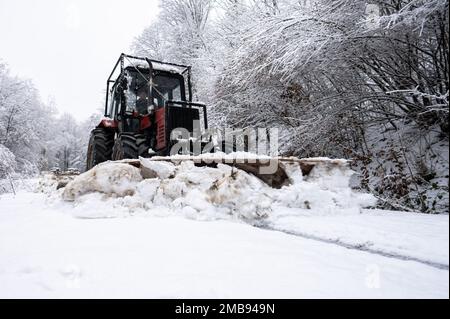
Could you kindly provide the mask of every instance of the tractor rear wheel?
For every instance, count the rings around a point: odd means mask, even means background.
[[[112,131],[101,128],[97,128],[92,131],[90,137],[87,154],[86,170],[89,170],[95,166],[101,163],[106,161],[111,160],[112,153],[114,142],[114,132]]]
[[[146,139],[144,135],[140,134],[126,133],[121,133],[116,140],[114,145],[112,157],[113,160],[132,159],[136,159],[140,157],[146,157],[148,154],[148,147],[146,143]]]

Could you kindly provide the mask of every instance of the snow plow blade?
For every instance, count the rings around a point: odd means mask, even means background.
[[[170,162],[179,166],[181,162],[192,161],[197,166],[202,167],[204,166],[216,168],[218,164],[223,164],[231,166],[251,174],[257,177],[268,185],[274,188],[279,189],[285,186],[292,184],[292,179],[294,175],[301,176],[306,180],[316,166],[328,171],[337,168],[345,170],[350,170],[349,165],[349,161],[340,159],[318,158],[309,158],[301,159],[294,157],[245,157],[227,156],[222,157],[213,155],[214,156],[204,156],[206,155],[194,156],[180,155],[169,157],[153,157],[148,160],[157,161]],[[138,168],[142,168],[140,160],[123,160],[125,162]]]

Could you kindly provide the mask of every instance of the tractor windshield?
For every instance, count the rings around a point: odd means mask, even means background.
[[[182,84],[182,77],[162,74],[155,75],[152,80],[153,103],[149,103],[149,94],[150,90],[147,77],[148,73],[129,71],[128,76],[128,90],[126,91],[127,105],[127,111],[136,111],[140,114],[147,114],[149,106],[153,104],[155,107],[164,107],[165,101],[172,100],[180,101],[185,99]]]
[[[153,90],[154,104],[159,107],[164,106],[164,101],[173,100],[179,101],[183,99],[181,92],[181,83],[179,77],[172,77],[164,75],[156,75],[153,80]]]

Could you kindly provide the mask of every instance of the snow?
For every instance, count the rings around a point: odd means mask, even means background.
[[[187,67],[177,66],[168,64],[160,63],[153,61],[152,60],[152,65],[154,69],[161,71],[170,72],[170,73],[183,74],[187,69]]]
[[[137,183],[142,180],[140,170],[130,165],[123,163],[103,163],[78,177],[73,181],[64,189],[63,198],[66,200],[72,201],[79,196],[94,191],[109,194],[114,194],[118,196],[124,196],[133,194]]]
[[[315,166],[308,176],[303,176],[298,163],[283,163],[284,168],[292,184],[281,189],[273,189],[251,174],[224,164],[218,164],[217,168],[205,167],[196,167],[192,161],[183,161],[178,165],[168,162],[150,160],[140,158],[141,170],[126,163],[105,163],[82,175],[67,185],[62,195],[64,199],[73,202],[72,216],[83,218],[90,218],[140,216],[183,216],[189,219],[202,221],[225,220],[245,222],[250,224],[367,250],[378,253],[439,265],[448,269],[449,257],[448,215],[433,216],[410,213],[396,213],[376,210],[363,210],[363,208],[375,204],[374,198],[368,194],[354,192],[349,186],[353,172],[344,165],[329,166],[329,159],[309,159],[303,161],[316,162]],[[53,200],[56,206],[60,200],[54,196]],[[179,160],[185,157],[173,157]]]
[[[168,64],[152,61],[152,66],[154,70],[157,70],[171,73],[180,74],[181,74],[187,70],[187,68],[179,66],[176,66]],[[128,61],[125,62],[124,66],[125,68],[130,66],[133,67],[141,69],[149,69],[149,64],[146,62],[135,60],[132,61],[132,62],[127,59]]]
[[[266,155],[252,153],[250,152],[235,152],[229,153],[217,152],[215,153],[207,153],[194,156],[188,155],[180,155],[178,154],[170,156],[169,158],[174,161],[183,160],[190,160],[195,162],[199,162],[203,161],[208,162],[208,161],[212,162],[216,161],[217,162],[222,162],[232,160],[245,160],[254,159],[267,160],[272,158]],[[155,157],[154,160],[166,160],[168,157]]]
[[[448,269],[449,263],[449,215],[433,215],[403,212],[397,212],[378,210],[363,210],[362,214],[344,215],[312,216],[308,214],[303,215],[297,210],[283,208],[269,218],[268,223],[272,229],[299,234],[303,236],[316,238],[389,255],[394,255],[402,258],[419,260],[425,263],[439,264]]]
[[[7,148],[4,145],[0,144],[0,178],[3,178],[9,174],[14,172],[17,164],[16,161],[15,155]]]
[[[183,155],[177,154],[167,157],[161,157],[157,156],[152,158],[153,161],[167,161],[168,158],[174,162],[185,161],[192,161],[196,163],[200,162],[211,163],[228,163],[248,161],[250,163],[258,161],[264,162],[265,161],[274,160],[282,162],[299,162],[313,164],[333,164],[337,166],[346,166],[350,161],[343,159],[332,159],[325,157],[304,158],[300,159],[293,157],[279,157],[249,152],[237,151],[229,153],[225,153],[219,151],[214,153],[208,153],[197,155]]]
[[[204,220],[225,219],[243,219],[252,224],[260,224],[270,215],[274,206],[279,206],[309,210],[316,215],[341,214],[359,214],[361,207],[371,206],[376,202],[371,195],[353,192],[348,186],[352,172],[345,166],[329,166],[328,160],[318,163],[308,176],[303,177],[298,163],[285,163],[286,172],[290,177],[292,184],[281,189],[273,189],[256,177],[241,170],[224,164],[217,164],[217,168],[195,166],[193,161],[183,161],[176,165],[172,163],[140,158],[141,170],[124,162],[110,162],[104,163],[79,176],[64,188],[63,199],[75,202],[74,207],[83,207],[79,210],[90,216],[91,210],[84,205],[93,201],[92,193],[99,193],[104,195],[96,198],[108,197],[104,204],[104,212],[109,216],[115,212],[122,216],[127,208],[132,214],[145,214],[149,208],[160,207],[168,207],[176,214],[187,213],[190,217],[195,210],[199,219]],[[83,199],[88,193],[89,201]]]
[[[60,202],[56,205],[48,205],[48,194],[21,192],[16,195],[8,194],[0,196],[0,297],[5,298],[449,298],[449,281],[448,270],[439,269],[415,262],[390,258],[272,231],[258,229],[246,224],[221,220],[204,223],[179,217],[128,216],[124,218],[79,219],[72,216],[73,202]]]
[[[171,163],[163,162],[151,161],[147,159],[141,158],[141,161],[143,164],[142,174],[147,178],[154,178],[156,177],[161,179],[165,179],[169,178],[173,176],[175,172],[175,167],[176,166]]]
[[[449,215],[427,215],[363,209],[375,203],[372,196],[355,192],[348,186],[352,172],[344,165],[330,165],[330,159],[313,159],[316,165],[308,176],[303,176],[298,162],[283,163],[292,184],[279,189],[273,189],[253,175],[224,164],[217,164],[216,168],[195,166],[193,161],[184,161],[176,165],[169,162],[140,159],[140,169],[125,161],[104,163],[70,181],[64,188],[56,189],[61,181],[48,174],[33,182],[35,192],[20,188],[17,194],[0,195],[0,298],[297,298],[449,298]]]

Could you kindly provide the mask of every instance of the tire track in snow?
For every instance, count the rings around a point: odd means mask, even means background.
[[[283,233],[307,239],[335,245],[343,247],[348,249],[361,251],[389,258],[393,258],[398,260],[409,261],[417,262],[428,266],[442,270],[449,270],[449,265],[437,262],[434,262],[416,257],[403,255],[402,254],[392,253],[377,249],[371,248],[363,244],[352,244],[343,242],[338,239],[333,239],[325,238],[306,233],[280,229],[274,227],[270,225],[256,225],[255,227],[266,230],[274,231]]]

